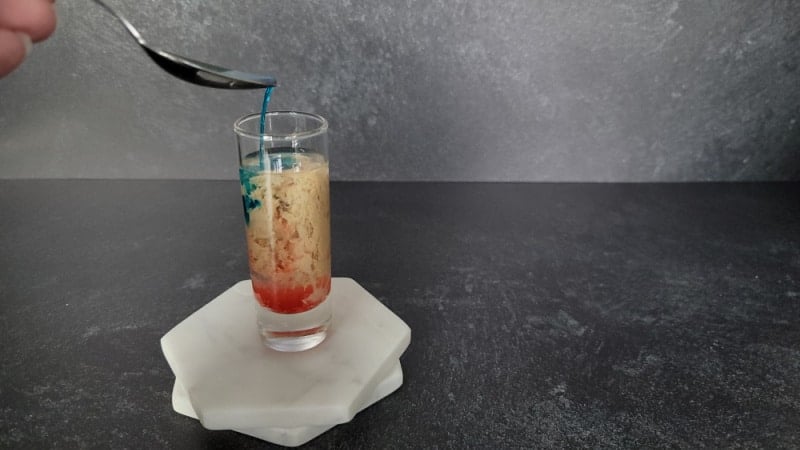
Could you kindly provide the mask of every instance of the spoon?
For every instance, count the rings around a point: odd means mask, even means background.
[[[190,59],[170,52],[156,49],[148,45],[131,23],[101,0],[93,0],[114,16],[124,25],[128,32],[137,42],[154,62],[167,72],[180,79],[194,84],[216,88],[231,89],[256,89],[276,86],[276,81],[273,77],[253,74],[225,68]]]

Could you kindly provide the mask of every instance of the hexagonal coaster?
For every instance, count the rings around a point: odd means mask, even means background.
[[[186,390],[193,410],[204,427],[211,429],[229,429],[288,428],[301,426],[329,426],[350,421],[358,410],[369,401],[381,381],[410,343],[410,327],[353,280],[348,278],[333,278],[329,299],[332,303],[333,322],[326,339],[319,346],[303,352],[283,353],[265,347],[262,343],[256,326],[255,313],[256,303],[248,280],[240,282],[195,312],[168,332],[161,340],[162,350],[176,378]]]
[[[324,425],[320,426],[307,426],[287,428],[269,427],[250,429],[236,429],[235,431],[277,444],[292,447],[301,445],[331,429],[334,425]],[[360,409],[361,411],[392,393],[402,385],[403,378],[401,364],[397,361],[386,376],[378,385],[374,393]],[[180,382],[176,379],[173,390],[172,401],[174,410],[179,413],[193,418],[197,418],[188,395]]]

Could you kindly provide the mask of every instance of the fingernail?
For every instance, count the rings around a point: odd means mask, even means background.
[[[29,55],[32,50],[33,46],[32,40],[31,40],[30,36],[24,33],[18,32],[17,33],[17,34],[23,43],[25,50],[26,56]]]

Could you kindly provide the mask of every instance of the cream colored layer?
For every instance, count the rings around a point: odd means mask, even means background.
[[[303,155],[295,156],[299,163],[297,168],[282,172],[264,172],[251,178],[250,183],[254,188],[250,198],[260,201],[261,205],[250,212],[250,221],[246,231],[251,273],[264,282],[284,287],[314,285],[321,279],[330,276],[330,228],[329,175],[328,164],[320,158],[316,159]]]

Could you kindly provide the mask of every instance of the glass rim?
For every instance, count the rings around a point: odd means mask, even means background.
[[[234,132],[238,135],[255,139],[276,138],[285,139],[308,138],[325,133],[328,129],[328,123],[326,119],[319,115],[311,113],[295,111],[272,111],[266,113],[266,117],[275,116],[296,116],[309,118],[317,121],[318,125],[308,130],[282,133],[276,132],[254,133],[245,129],[243,125],[248,122],[254,119],[260,119],[262,113],[249,113],[237,119],[234,123]]]

